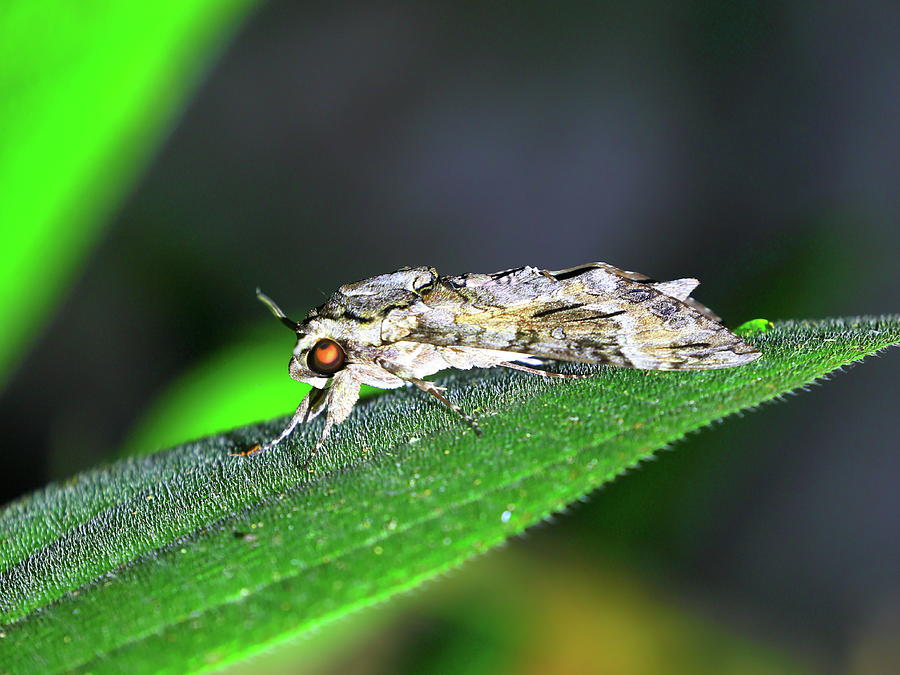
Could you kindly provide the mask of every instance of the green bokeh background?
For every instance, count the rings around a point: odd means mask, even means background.
[[[199,435],[289,411],[304,393],[284,372],[292,340],[252,297],[259,284],[292,314],[301,314],[338,284],[407,265],[430,264],[445,272],[488,271],[530,263],[554,269],[599,259],[661,277],[696,276],[704,282],[698,294],[733,326],[752,318],[814,317],[897,311],[900,206],[896,199],[898,81],[897,10],[889,3],[627,3],[405,4],[251,2],[69,3],[14,1],[0,11],[0,284],[2,419],[9,460],[0,482],[2,501],[122,453],[151,451]],[[897,657],[889,639],[900,626],[896,484],[896,353],[797,398],[702,433],[522,539],[426,589],[251,665],[277,672],[723,672],[886,671]]]

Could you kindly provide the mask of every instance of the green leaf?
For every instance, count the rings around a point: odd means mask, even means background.
[[[749,339],[762,350],[764,357],[744,367],[717,371],[664,373],[574,366],[598,376],[576,381],[550,380],[500,369],[451,373],[443,382],[463,408],[481,415],[484,437],[478,440],[454,415],[415,391],[396,391],[364,402],[335,432],[309,475],[299,467],[322,422],[298,430],[289,442],[268,453],[238,460],[227,454],[275,434],[283,420],[239,429],[146,457],[130,459],[80,475],[9,505],[0,515],[0,661],[9,672],[190,672],[214,669],[416,585],[496,545],[651,456],[654,451],[713,421],[798,388],[832,371],[900,341],[900,316],[781,324]]]
[[[189,90],[211,57],[252,4],[252,0],[174,0],[145,3],[113,1],[74,3],[64,0],[7,0],[0,11],[0,180],[4,190],[0,205],[0,248],[5,256],[0,275],[0,376],[5,376],[16,355],[68,283],[112,210],[150,155]]]
[[[759,318],[748,321],[742,324],[734,330],[734,333],[741,336],[748,336],[766,332],[775,325],[772,322],[766,319]]]

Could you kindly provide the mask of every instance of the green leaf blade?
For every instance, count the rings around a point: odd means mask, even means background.
[[[227,453],[270,435],[280,423],[245,428],[84,474],[71,484],[51,487],[0,512],[0,623],[6,626],[0,645],[0,662],[13,664],[11,671],[82,669],[86,671],[184,672],[212,669],[413,586],[487,550],[632,467],[693,429],[803,386],[840,367],[900,341],[900,317],[784,324],[751,339],[765,354],[757,362],[733,370],[666,373],[598,369],[598,378],[562,382],[499,370],[451,374],[445,383],[460,405],[481,415],[485,436],[478,440],[449,413],[414,392],[396,391],[362,404],[336,432],[312,477],[301,472],[303,449],[311,446],[319,425],[302,429],[285,445],[265,455],[235,460]]]
[[[0,11],[0,128],[4,131],[0,146],[0,220],[4,225],[0,237],[5,262],[0,268],[0,315],[5,330],[0,334],[0,385],[15,363],[16,357],[53,306],[97,238],[110,213],[148,159],[203,70],[254,4],[252,0],[185,0],[150,3],[110,2],[74,3],[57,0],[9,0]]]

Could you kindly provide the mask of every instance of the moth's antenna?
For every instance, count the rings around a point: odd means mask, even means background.
[[[268,307],[272,314],[277,318],[285,325],[293,331],[298,332],[300,327],[299,323],[287,317],[281,309],[271,298],[266,295],[258,288],[256,290],[256,295],[259,300]]]

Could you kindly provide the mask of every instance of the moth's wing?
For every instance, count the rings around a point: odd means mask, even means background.
[[[645,369],[704,369],[730,367],[754,360],[760,354],[707,315],[686,303],[697,282],[691,279],[657,282],[603,263],[591,264],[554,272],[526,267],[496,273],[445,277],[415,304],[389,312],[381,328],[384,342],[415,341],[444,346],[469,347],[513,352],[540,358],[599,363]]]
[[[713,321],[720,322],[721,317],[704,305],[688,295],[700,284],[698,280],[690,278],[661,282],[639,272],[621,270],[610,265],[602,263],[594,263],[598,265],[603,265],[605,269],[626,279],[652,285],[661,292],[682,301],[688,306],[694,309]]]

